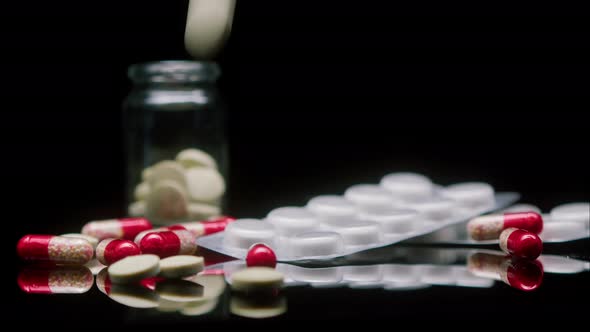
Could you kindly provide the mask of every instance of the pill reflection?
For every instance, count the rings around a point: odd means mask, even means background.
[[[269,318],[281,315],[287,311],[287,301],[285,296],[281,293],[268,293],[258,292],[254,294],[237,293],[233,294],[230,300],[229,310],[232,314],[243,317],[258,319]]]
[[[514,288],[524,291],[531,291],[536,289],[541,285],[544,273],[542,264],[537,260],[520,259],[509,256],[478,252],[469,256],[468,261],[468,268],[470,272],[477,276],[500,280]]]
[[[55,267],[29,267],[21,270],[17,278],[17,282],[21,290],[27,293],[34,294],[81,294],[90,290],[94,282],[94,277],[90,269],[83,266],[59,266]]]

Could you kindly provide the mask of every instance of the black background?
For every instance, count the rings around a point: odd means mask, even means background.
[[[275,206],[304,204],[312,195],[341,192],[352,183],[376,182],[383,174],[394,171],[415,171],[425,173],[441,184],[473,180],[489,181],[496,189],[522,192],[524,201],[536,204],[545,210],[565,202],[588,200],[587,122],[588,98],[588,45],[585,27],[588,20],[579,9],[566,6],[459,6],[413,2],[412,7],[389,2],[295,1],[267,1],[239,1],[231,37],[223,53],[217,58],[224,72],[220,85],[230,105],[229,134],[231,157],[229,213],[241,217],[260,217]],[[134,62],[189,58],[182,45],[187,1],[107,1],[83,3],[25,2],[0,11],[2,23],[3,99],[1,129],[10,186],[8,206],[14,242],[23,234],[74,231],[88,220],[123,215],[123,164],[120,104],[130,88],[125,69]]]

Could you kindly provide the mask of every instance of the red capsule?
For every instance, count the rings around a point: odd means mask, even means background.
[[[79,294],[84,293],[90,290],[94,281],[94,277],[88,268],[81,266],[63,266],[45,269],[37,268],[26,268],[19,273],[17,280],[18,284],[22,291],[33,294]]]
[[[477,253],[470,256],[468,260],[468,270],[475,275],[487,278],[498,279],[516,289],[524,291],[531,291],[537,289],[542,283],[544,273],[542,264],[536,260],[521,259],[509,256],[505,256],[486,253]]]
[[[132,241],[120,239],[105,239],[98,244],[96,248],[96,256],[100,263],[106,265],[110,265],[126,257],[136,255],[140,255],[141,251],[138,245]]]
[[[269,247],[263,244],[259,243],[251,246],[247,253],[246,262],[248,267],[261,266],[271,267],[273,268],[276,266],[277,260],[276,256],[273,250]]]
[[[467,229],[470,236],[475,240],[485,240],[498,239],[502,230],[509,228],[519,228],[537,234],[541,233],[543,226],[543,220],[541,215],[535,212],[520,212],[516,213],[508,213],[492,215],[487,215],[474,218],[467,223]]]
[[[536,234],[520,229],[512,228],[508,228],[501,233],[499,243],[500,247],[505,253],[522,258],[535,259],[541,254],[543,246],[542,240]]]
[[[137,234],[143,231],[152,229],[153,228],[150,222],[144,218],[125,218],[121,219],[114,219],[97,221],[93,221],[85,224],[82,230],[82,234],[83,234],[95,237],[101,240],[109,238],[122,238],[128,240],[133,240]]]
[[[134,242],[139,244],[142,238],[147,234],[154,231],[182,230],[186,230],[192,233],[195,238],[201,236],[208,235],[223,231],[227,225],[236,219],[232,217],[223,216],[202,221],[189,222],[171,225],[141,232],[136,236]]]
[[[172,231],[154,232],[146,234],[141,240],[139,246],[143,254],[154,254],[162,258],[178,255],[192,255],[196,249],[196,245],[194,237],[191,233],[185,230],[174,230]]]
[[[34,261],[48,261],[57,264],[62,264],[83,265],[89,262],[94,257],[94,249],[88,241],[80,238],[72,238],[49,235],[26,235],[20,239],[17,245],[17,250],[18,254],[23,260]]]

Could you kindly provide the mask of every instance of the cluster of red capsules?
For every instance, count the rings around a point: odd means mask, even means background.
[[[535,212],[518,212],[480,216],[470,220],[466,228],[471,238],[477,241],[490,240],[498,240],[501,250],[509,255],[504,257],[495,255],[477,254],[470,257],[468,265],[472,271],[495,271],[504,282],[518,289],[529,291],[537,288],[541,283],[543,276],[543,268],[540,262],[536,260],[540,255],[543,249],[542,239],[538,235],[543,229],[543,219],[541,215]]]
[[[193,255],[197,249],[195,239],[200,236],[212,234],[224,230],[228,223],[236,219],[225,215],[207,220],[183,223],[154,229],[151,223],[146,218],[130,218],[93,221],[83,226],[81,234],[68,234],[64,236],[31,234],[23,236],[17,243],[17,252],[20,258],[26,261],[38,263],[49,263],[53,265],[63,265],[70,268],[80,267],[88,263],[95,257],[101,264],[110,265],[126,257],[143,254],[154,254],[162,258],[178,255]],[[39,275],[48,283],[54,282],[61,284],[60,278],[48,273],[36,273],[33,281],[19,280],[22,289],[32,283],[38,286],[43,283]],[[52,288],[48,284],[47,292]]]

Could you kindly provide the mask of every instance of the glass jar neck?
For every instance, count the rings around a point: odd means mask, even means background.
[[[215,84],[221,73],[219,67],[216,63],[212,62],[178,61],[161,61],[159,62],[152,62],[139,64],[135,64],[129,67],[128,76],[136,86],[146,86],[162,88],[195,87],[200,87]]]

